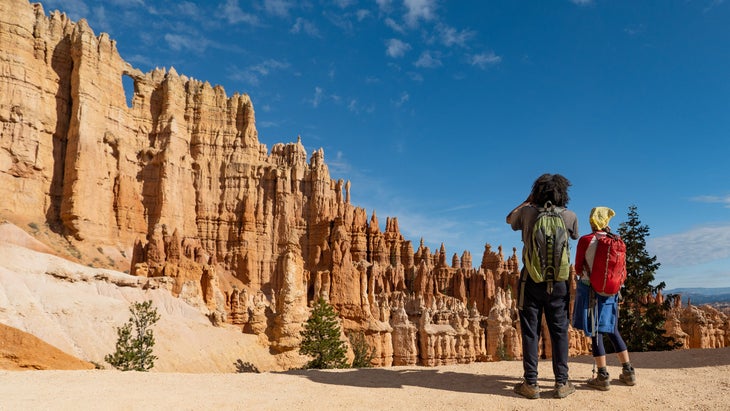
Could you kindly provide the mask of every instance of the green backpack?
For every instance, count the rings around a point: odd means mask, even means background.
[[[548,291],[552,292],[552,282],[568,280],[570,271],[569,233],[561,215],[564,209],[553,205],[548,201],[542,208],[538,208],[539,214],[533,226],[531,241],[527,248],[527,257],[525,261],[526,268],[534,282],[539,283],[549,281]]]

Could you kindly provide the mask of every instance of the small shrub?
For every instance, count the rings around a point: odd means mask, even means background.
[[[38,225],[34,222],[30,222],[28,225],[32,230],[36,231],[40,230],[39,229]]]
[[[348,334],[348,338],[352,347],[354,353],[354,357],[352,365],[353,368],[368,368],[372,367],[372,361],[375,355],[374,349],[372,349],[368,346],[363,332],[352,332]]]
[[[153,355],[152,348],[155,342],[151,328],[160,318],[156,309],[152,307],[152,300],[142,302],[135,302],[130,307],[131,316],[124,326],[117,328],[118,339],[116,343],[116,351],[112,354],[107,355],[104,360],[121,371],[147,371],[152,368],[157,357]]]

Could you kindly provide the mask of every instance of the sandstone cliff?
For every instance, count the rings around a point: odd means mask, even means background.
[[[375,349],[375,365],[450,364],[519,356],[520,344],[512,290],[516,290],[519,263],[514,248],[509,256],[486,245],[480,266],[475,267],[469,252],[449,258],[443,245],[436,252],[402,237],[396,217],[386,217],[383,232],[376,215],[350,203],[350,182],[331,179],[322,149],[307,153],[300,141],[268,147],[258,141],[253,104],[248,94],[228,96],[222,88],[178,74],[173,68],[142,73],[123,60],[107,34],[95,35],[84,19],[74,23],[57,11],[47,16],[40,5],[21,0],[6,0],[0,7],[0,215],[58,240],[80,261],[129,271],[133,275],[167,282],[171,293],[207,314],[214,324],[235,324],[244,332],[257,335],[279,354],[293,353],[299,344],[299,331],[312,301],[321,296],[333,304],[342,318],[345,331],[364,331],[368,344]],[[587,353],[586,338],[574,332],[571,353]],[[122,83],[124,77],[132,78],[135,90],[129,107]]]

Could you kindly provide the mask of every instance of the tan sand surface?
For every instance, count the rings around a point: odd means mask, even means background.
[[[68,371],[0,371],[0,410],[84,410],[404,410],[517,410],[538,409],[559,410],[610,409],[629,410],[717,410],[730,409],[730,348],[665,352],[634,353],[631,358],[637,369],[637,386],[623,386],[617,379],[620,369],[614,356],[608,364],[613,382],[610,392],[602,392],[587,388],[583,381],[590,377],[592,369],[591,357],[571,358],[571,378],[577,387],[576,393],[564,399],[552,399],[552,373],[549,359],[540,361],[541,400],[529,400],[516,396],[511,390],[521,374],[521,362],[515,361],[436,367],[401,367],[366,369],[289,371],[285,372],[195,374],[150,372],[146,373],[103,370]]]

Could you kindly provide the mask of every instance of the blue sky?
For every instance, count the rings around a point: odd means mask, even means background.
[[[662,263],[655,280],[667,282],[667,287],[730,287],[730,5],[723,0],[493,0],[368,0],[300,1],[278,0],[169,1],[149,0],[42,0],[46,12],[62,9],[74,20],[85,17],[96,33],[109,32],[124,59],[145,72],[157,67],[174,68],[181,74],[223,86],[229,96],[236,92],[250,94],[255,106],[259,139],[270,148],[277,142],[295,142],[299,134],[308,153],[322,147],[332,177],[351,181],[352,203],[376,212],[382,226],[387,216],[397,216],[403,234],[417,246],[421,237],[432,250],[444,243],[449,256],[469,249],[477,266],[486,243],[521,250],[520,236],[504,223],[506,213],[526,197],[535,178],[544,172],[561,173],[572,181],[570,208],[580,216],[581,234],[589,233],[588,214],[593,205],[610,206],[618,213],[611,223],[614,228],[627,219],[628,206],[636,204],[641,222],[650,227],[647,249]]]

